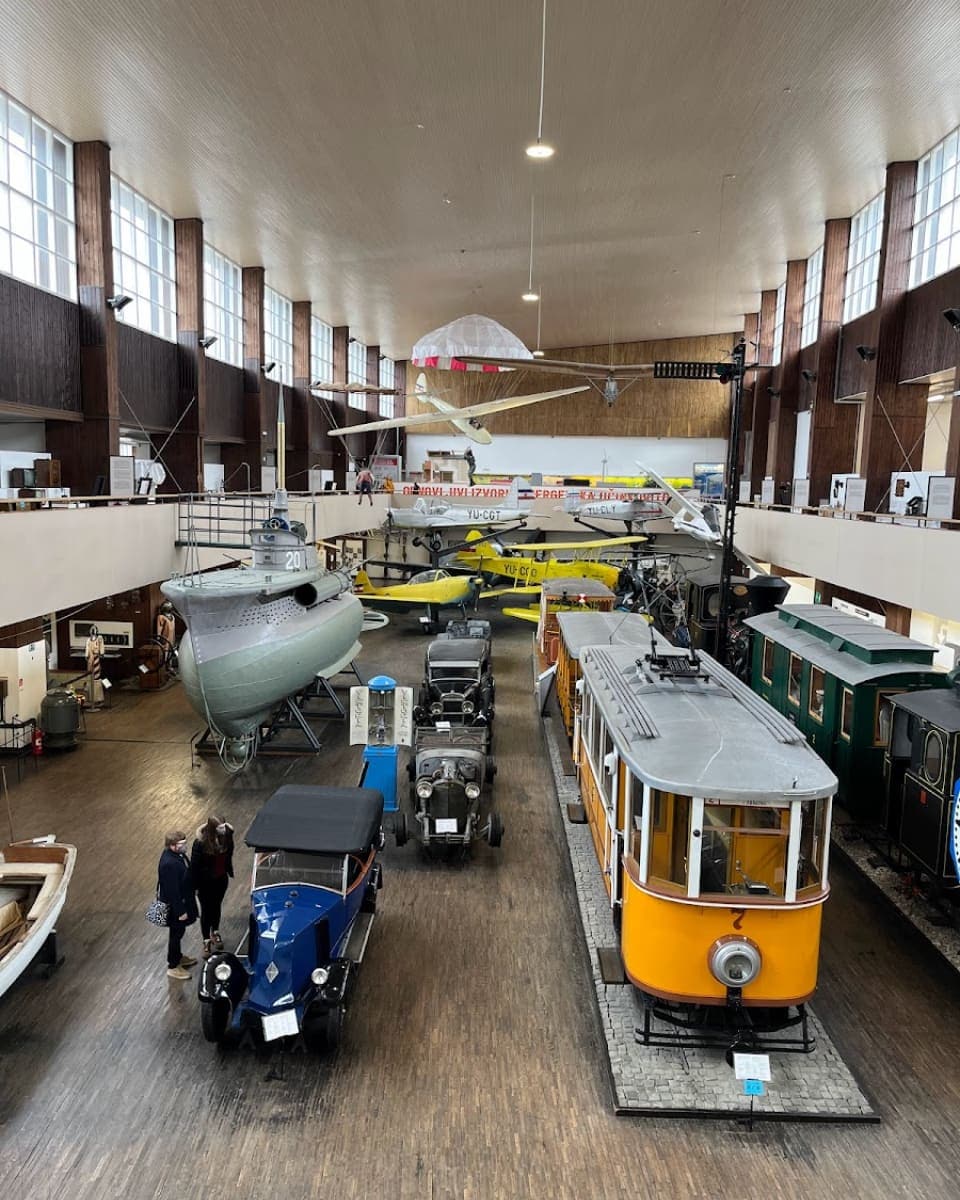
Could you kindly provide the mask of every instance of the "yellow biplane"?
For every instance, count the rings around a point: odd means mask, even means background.
[[[458,564],[486,577],[513,580],[518,585],[535,585],[551,578],[578,577],[597,580],[615,591],[620,574],[620,566],[599,560],[598,551],[609,552],[617,548],[638,547],[649,541],[647,536],[639,535],[573,542],[525,543],[515,549],[480,540],[485,536],[475,529],[466,536],[467,543],[477,543],[476,547],[458,551],[455,557]],[[483,598],[513,592],[514,588],[504,588],[493,592],[484,591]],[[556,558],[557,553],[573,555],[568,558]]]
[[[468,604],[475,604],[483,582],[481,578],[463,574],[453,575],[441,569],[425,570],[413,576],[409,582],[377,587],[372,584],[365,570],[360,569],[354,578],[354,592],[365,606],[381,611],[404,613],[424,609],[419,621],[424,632],[431,633],[435,631],[440,611],[445,608],[459,608],[464,615]]]

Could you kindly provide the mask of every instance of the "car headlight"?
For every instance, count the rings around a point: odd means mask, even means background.
[[[462,712],[468,715],[474,712],[475,707],[473,702],[469,700],[464,700],[462,703]]]
[[[465,793],[468,799],[472,801],[477,799],[480,795],[481,790],[478,784],[474,782],[472,782],[465,785]]]
[[[442,714],[443,710],[442,702],[436,701],[430,704],[430,710],[431,714],[437,716]]]
[[[327,983],[330,973],[329,968],[325,967],[318,967],[313,970],[311,974],[311,980],[315,986],[322,987]]]
[[[419,799],[424,800],[428,799],[433,794],[433,785],[428,781],[420,781],[416,787],[416,793]]]
[[[751,983],[758,976],[761,966],[761,955],[757,946],[747,938],[734,938],[718,940],[710,950],[708,957],[709,969],[716,979],[726,987],[741,988]]]
[[[232,974],[230,965],[226,962],[220,962],[214,968],[214,976],[218,981],[225,982],[229,980]]]

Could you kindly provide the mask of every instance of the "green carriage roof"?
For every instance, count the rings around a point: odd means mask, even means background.
[[[748,618],[745,624],[847,684],[855,685],[901,674],[938,674],[938,669],[933,666],[934,648],[825,605],[779,606],[777,611]]]

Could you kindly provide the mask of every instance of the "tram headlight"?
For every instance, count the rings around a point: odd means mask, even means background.
[[[745,987],[755,980],[760,971],[762,959],[758,947],[749,939],[732,937],[719,940],[712,947],[708,956],[709,969],[715,978],[726,987],[735,988]]]
[[[311,973],[311,980],[315,986],[322,987],[327,983],[330,973],[329,969],[323,966],[314,969]]]

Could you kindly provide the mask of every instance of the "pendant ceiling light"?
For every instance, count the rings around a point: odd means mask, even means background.
[[[529,262],[528,288],[522,295],[522,300],[529,303],[536,303],[539,299],[539,293],[533,288],[533,267],[534,245],[534,196],[531,195],[530,241]]]
[[[542,161],[551,158],[555,152],[554,147],[542,139],[545,62],[546,14],[547,0],[543,0],[540,75],[539,108],[537,140],[526,147],[526,154],[529,158]]]
[[[544,352],[541,348],[541,327],[542,305],[542,293],[538,300],[537,317],[537,330],[536,347],[532,352],[534,358],[544,358]]]

